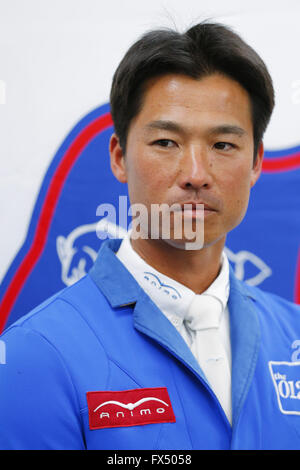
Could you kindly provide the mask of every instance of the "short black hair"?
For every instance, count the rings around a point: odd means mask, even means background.
[[[195,79],[199,79],[216,73],[220,73],[238,82],[249,94],[251,105],[254,141],[254,159],[264,133],[271,117],[275,102],[273,85],[271,77],[265,64],[259,55],[237,34],[230,28],[222,24],[203,21],[182,33],[169,29],[161,29],[148,32],[130,47],[118,67],[113,78],[110,96],[111,113],[116,133],[119,139],[123,152],[126,153],[126,143],[129,127],[132,120],[140,111],[142,104],[146,83],[152,78],[172,73],[185,75]]]

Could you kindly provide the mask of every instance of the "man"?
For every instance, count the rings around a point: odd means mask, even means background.
[[[281,298],[246,285],[235,278],[223,250],[227,233],[239,224],[246,213],[250,191],[260,175],[263,156],[263,136],[274,106],[273,85],[265,64],[255,52],[226,26],[204,22],[181,34],[171,31],[154,31],[145,35],[130,48],[115,73],[111,93],[111,106],[115,129],[110,142],[111,168],[117,179],[128,184],[131,205],[139,204],[147,209],[148,218],[140,227],[142,236],[104,242],[95,264],[89,274],[77,283],[54,296],[10,327],[2,336],[7,352],[7,364],[1,368],[0,413],[0,448],[21,449],[292,449],[300,447],[300,363],[291,361],[291,343],[300,336],[300,308]],[[157,226],[158,238],[151,236],[151,208],[162,204],[179,206],[179,225],[188,220],[193,230],[205,230],[202,246],[192,246],[185,230],[179,238],[175,236],[175,213],[170,215],[170,234],[164,238],[161,220]]]

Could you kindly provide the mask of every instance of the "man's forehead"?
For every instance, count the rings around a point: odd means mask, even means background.
[[[248,93],[239,83],[226,76],[219,74],[214,74],[198,79],[178,74],[168,74],[156,77],[147,83],[140,103],[139,110],[130,123],[128,135],[134,127],[145,135],[160,131],[166,131],[175,132],[187,135],[193,135],[203,133],[213,135],[230,135],[240,138],[253,138],[253,128],[251,104]],[[174,88],[174,82],[178,82],[178,90]],[[170,92],[169,86],[170,82],[172,84]]]
[[[159,88],[159,91],[163,90],[165,95],[170,94],[179,97],[178,91],[182,91],[183,87],[187,87],[196,95],[200,96],[202,91],[206,95],[206,88],[217,88],[225,94],[228,92],[228,88],[233,88],[234,92],[238,88],[240,92],[249,98],[248,91],[235,79],[223,73],[217,71],[198,77],[194,77],[181,73],[168,73],[152,77],[146,80],[142,88],[144,96],[148,95],[150,91]]]

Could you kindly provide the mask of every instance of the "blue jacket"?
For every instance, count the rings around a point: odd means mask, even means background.
[[[121,240],[111,240],[103,243],[95,264],[89,274],[72,286],[63,290],[9,327],[0,338],[6,345],[6,364],[0,364],[0,449],[7,449],[280,449],[300,449],[300,361],[298,348],[300,336],[300,307],[274,295],[246,285],[236,279],[231,270],[229,306],[232,353],[232,394],[233,422],[231,426],[190,350],[177,331],[150,299],[114,254]],[[103,409],[114,396],[111,392],[146,389],[149,396],[154,396],[155,388],[163,388],[167,391],[175,419],[147,424],[123,425],[93,429],[89,417],[94,411],[87,403],[87,392],[109,391]],[[124,418],[125,413],[131,414],[129,401],[123,400],[127,408],[118,408],[117,423]],[[165,412],[164,405],[158,405],[156,416]],[[149,409],[140,412],[142,421],[150,413]],[[97,417],[104,422],[109,413],[103,413]],[[136,400],[135,411],[139,412]]]

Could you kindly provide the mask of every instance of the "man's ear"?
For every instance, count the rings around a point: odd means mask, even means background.
[[[251,179],[251,187],[253,187],[257,181],[260,175],[262,170],[262,166],[264,153],[264,146],[262,140],[259,145],[258,150],[256,155],[256,159],[253,165]]]
[[[119,140],[118,136],[114,133],[113,133],[110,139],[109,147],[110,157],[110,161],[111,169],[114,175],[119,182],[123,183],[127,183],[127,177],[125,161],[125,157],[122,150]]]

